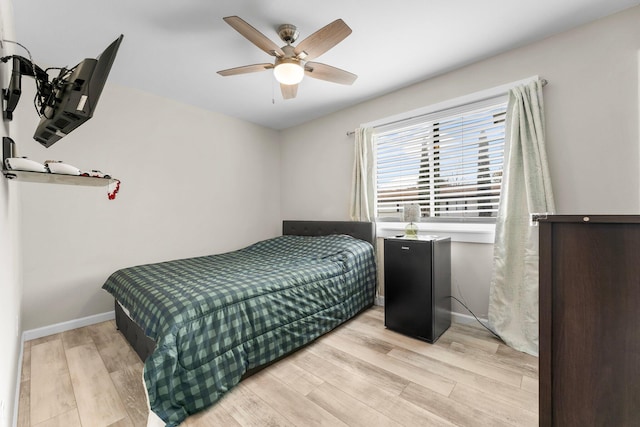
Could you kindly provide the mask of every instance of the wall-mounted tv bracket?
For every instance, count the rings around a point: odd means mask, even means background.
[[[0,168],[4,174],[6,178],[11,179],[15,178],[15,174],[7,173],[5,159],[14,157],[15,149],[15,144],[11,137],[3,137],[2,140],[3,145],[2,150],[2,164]]]
[[[13,112],[17,105],[21,95],[21,78],[23,75],[33,77],[36,81],[37,97],[47,100],[52,96],[54,85],[49,80],[48,74],[38,66],[28,59],[18,55],[13,55],[0,58],[2,62],[6,63],[11,59],[13,66],[9,86],[1,92],[4,103],[4,118],[7,120],[13,120]]]

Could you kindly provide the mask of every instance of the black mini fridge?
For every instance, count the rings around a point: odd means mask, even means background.
[[[426,236],[417,239],[399,238],[385,238],[384,243],[384,282],[385,326],[389,329],[432,343],[436,341],[449,327],[451,323],[451,245],[449,237]]]

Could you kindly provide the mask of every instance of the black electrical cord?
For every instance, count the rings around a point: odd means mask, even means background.
[[[480,320],[464,303],[457,298],[453,296],[449,295],[448,297],[453,299],[463,306],[476,320],[479,324],[489,331],[494,336],[502,341],[503,341],[499,335],[483,323]]]
[[[71,85],[72,83],[68,82],[67,79],[69,77],[76,67],[69,69],[57,67],[50,67],[45,70],[45,73],[51,70],[60,70],[59,76],[50,82],[50,91],[46,95],[40,92],[37,93],[34,102],[39,113],[40,117],[45,117],[46,119],[50,119],[53,117],[48,117],[46,113],[46,107],[54,108],[58,100],[56,97],[57,93],[66,85]]]

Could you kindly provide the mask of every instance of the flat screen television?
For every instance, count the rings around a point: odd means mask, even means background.
[[[53,88],[52,95],[43,107],[41,119],[34,134],[34,139],[44,146],[49,147],[92,117],[110,71],[119,47],[124,36],[121,35],[113,42],[95,59],[87,58],[71,69],[62,69],[57,78],[53,80]]]

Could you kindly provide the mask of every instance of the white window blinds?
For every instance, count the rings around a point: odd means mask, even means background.
[[[449,220],[471,220],[494,219],[497,213],[502,181],[506,109],[507,95],[400,121],[376,128],[374,133],[376,148],[376,203],[377,217],[381,220],[402,217],[403,207],[408,204],[419,204],[422,217]]]

